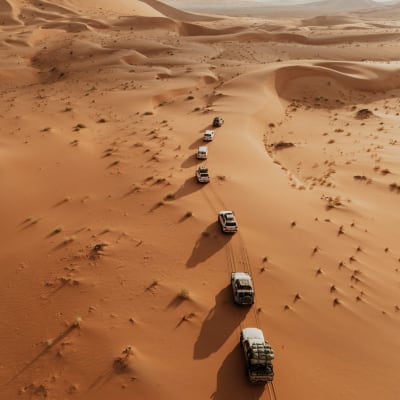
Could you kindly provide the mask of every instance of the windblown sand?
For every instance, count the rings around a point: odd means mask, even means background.
[[[400,325],[400,163],[400,65],[398,61],[399,9],[341,16],[275,19],[237,18],[189,14],[153,0],[82,1],[0,0],[0,222],[0,318],[0,399],[212,399],[216,400],[271,399],[267,387],[249,385],[239,343],[240,328],[258,325],[275,349],[275,387],[278,400],[399,399]],[[250,310],[234,307],[229,286],[230,272],[247,268],[252,272],[256,290],[256,304]],[[209,146],[210,184],[201,186],[194,180],[197,147],[202,144],[202,134],[217,114],[226,120]],[[236,236],[223,235],[216,224],[218,210],[234,209],[240,226]]]

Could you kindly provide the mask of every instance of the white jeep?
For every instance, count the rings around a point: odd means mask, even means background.
[[[207,166],[199,166],[196,171],[196,177],[198,182],[203,183],[208,183],[210,180],[210,178]]]
[[[224,121],[225,120],[221,117],[218,117],[218,116],[213,119],[213,127],[221,127],[223,125]]]
[[[203,137],[203,141],[211,141],[213,140],[215,135],[215,131],[213,130],[207,130],[209,129],[205,130]]]
[[[208,147],[206,146],[199,146],[198,148],[197,155],[197,159],[207,159],[208,155]]]
[[[222,231],[226,233],[235,233],[238,229],[238,224],[235,215],[232,211],[227,210],[223,210],[218,213],[218,220],[220,224]]]
[[[243,272],[231,272],[231,284],[235,303],[241,305],[252,305],[254,302],[254,288],[251,276],[247,273]]]

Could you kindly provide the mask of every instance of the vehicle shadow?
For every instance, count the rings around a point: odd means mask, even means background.
[[[196,153],[192,155],[187,158],[187,159],[182,162],[181,167],[184,168],[189,168],[194,166],[205,160],[201,160],[197,159]]]
[[[199,138],[195,141],[189,146],[189,149],[196,149],[200,146],[208,145],[206,144],[208,143],[204,141],[202,137],[200,138]]]
[[[178,199],[184,197],[193,193],[199,190],[203,187],[204,184],[197,182],[197,181],[194,175],[192,176],[194,177],[187,178],[184,182],[182,186],[174,193],[174,199]]]
[[[260,399],[265,389],[265,385],[253,385],[247,380],[245,362],[240,345],[237,345],[228,355],[223,362],[217,374],[217,384],[216,391],[209,397],[214,400],[227,400]]]
[[[194,348],[194,359],[205,359],[220,348],[244,319],[250,308],[248,307],[238,307],[233,304],[232,291],[230,285],[220,291],[215,298],[215,305],[209,312],[201,327],[200,333],[196,341]]]
[[[222,248],[227,243],[231,240],[232,236],[223,234],[220,232],[219,223],[216,221],[208,226],[205,231],[202,232],[194,247],[190,256],[186,263],[187,268],[192,268],[205,261],[214,254]]]

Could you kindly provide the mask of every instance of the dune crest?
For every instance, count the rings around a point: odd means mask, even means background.
[[[17,16],[18,12],[18,8],[15,7],[14,3],[9,1],[10,0],[1,0],[0,3],[0,25],[6,26],[9,25],[17,25],[21,23],[18,18]]]

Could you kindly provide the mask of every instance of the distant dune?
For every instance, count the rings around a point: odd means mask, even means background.
[[[197,1],[169,0],[168,2],[177,7],[193,11],[202,12],[212,12],[220,14],[224,14],[241,16],[263,16],[272,18],[296,16],[297,17],[308,17],[349,12],[379,8],[382,8],[382,3],[371,0],[323,0],[310,3],[305,1],[304,4],[297,4],[277,3],[272,5],[255,2],[237,1],[233,7],[229,2]]]

